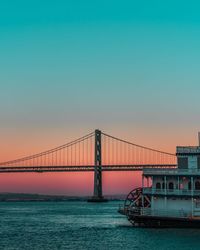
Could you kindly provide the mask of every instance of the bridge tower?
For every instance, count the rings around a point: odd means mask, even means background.
[[[95,155],[94,160],[95,158],[94,167],[94,190],[93,197],[87,201],[92,202],[103,202],[108,201],[103,197],[102,192],[102,159],[101,142],[101,131],[97,129],[95,131],[95,146],[94,144],[95,150]]]

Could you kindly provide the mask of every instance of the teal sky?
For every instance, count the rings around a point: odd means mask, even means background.
[[[52,146],[68,138],[81,135],[98,127],[114,134],[125,137],[145,145],[170,149],[178,143],[194,143],[196,134],[199,128],[200,115],[200,1],[120,1],[75,1],[42,1],[37,0],[31,1],[11,0],[0,2],[0,109],[1,147],[4,148],[6,139],[8,148],[4,150],[5,157],[10,148],[17,151],[17,142],[23,141],[24,153],[26,143],[36,151],[40,149],[33,144],[39,140],[41,148]],[[168,140],[166,145],[160,140]],[[14,137],[16,144],[11,144]]]

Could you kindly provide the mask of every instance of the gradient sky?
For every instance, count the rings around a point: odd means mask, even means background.
[[[192,145],[197,143],[197,132],[200,128],[200,5],[199,1],[151,1],[147,0],[139,1],[132,0],[128,1],[107,0],[95,1],[67,1],[12,0],[0,2],[0,8],[0,160],[12,159],[44,150],[66,142],[99,128],[107,132],[140,144],[168,151],[174,153],[176,145]],[[0,175],[1,191],[13,191],[72,194],[91,194],[93,177],[89,174],[68,173],[64,174],[48,174]],[[126,193],[137,183],[134,174],[122,173],[104,174],[104,193]]]

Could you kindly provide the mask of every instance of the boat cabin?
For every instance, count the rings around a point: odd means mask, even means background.
[[[151,215],[175,216],[180,217],[189,217],[200,216],[200,146],[190,146],[182,147],[178,146],[176,150],[177,159],[177,163],[178,167],[173,169],[146,169],[143,171],[142,184],[143,195],[147,195],[150,197],[151,205],[150,204]]]

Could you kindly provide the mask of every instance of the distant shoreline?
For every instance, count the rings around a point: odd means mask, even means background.
[[[86,201],[92,197],[86,196],[72,196],[56,195],[52,195],[34,194],[14,193],[0,193],[0,202],[48,202],[52,201],[53,202],[72,201]],[[126,196],[124,195],[106,195],[105,198],[109,200],[116,201],[124,200]]]

